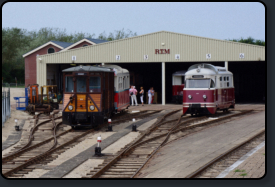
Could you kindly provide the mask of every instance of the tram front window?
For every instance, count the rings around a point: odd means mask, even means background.
[[[101,90],[101,77],[90,77],[89,86],[89,91],[92,92],[100,92]]]
[[[76,81],[77,83],[77,92],[81,93],[86,92],[86,77],[77,77]]]
[[[211,84],[210,86],[210,80],[211,79],[188,79],[187,78],[185,87],[188,88],[210,88],[211,85],[211,89],[212,88],[215,86],[213,80]]]
[[[74,92],[74,86],[73,77],[71,76],[67,76],[65,80],[65,92]]]

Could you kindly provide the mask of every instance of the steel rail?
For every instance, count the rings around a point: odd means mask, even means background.
[[[239,113],[226,116],[216,119],[200,123],[195,125],[187,126],[183,127],[173,131],[173,133],[176,133],[180,131],[189,129],[203,126],[210,124],[210,123],[222,121],[230,118],[242,115],[253,112],[255,110],[249,110]]]
[[[143,117],[149,116],[159,112],[162,110],[158,110],[150,113],[142,114],[131,115],[130,117],[123,118],[125,119],[120,119],[112,121],[112,124],[118,123],[122,122],[126,120],[130,120],[134,118],[137,119]]]
[[[130,149],[131,151],[131,147],[133,146],[141,140],[146,136],[146,133],[144,134],[130,146],[130,147],[123,151],[111,161],[105,166],[98,171],[93,175],[92,174],[91,178],[97,178],[101,175],[107,170],[121,158],[122,158],[122,156],[126,154]],[[163,120],[168,116],[179,111],[180,110],[175,110],[177,111],[173,111],[166,114],[160,119],[156,122],[155,123],[157,127],[158,125],[158,124],[162,123]]]
[[[141,145],[141,144],[149,142],[155,139],[158,139],[162,137],[166,136],[165,140],[160,144],[157,148],[149,157],[144,163],[137,171],[135,174],[133,174],[131,178],[134,178],[137,174],[146,164],[149,160],[161,147],[165,145],[165,143],[168,139],[170,135],[180,131],[189,129],[199,127],[206,125],[210,123],[216,122],[228,119],[228,118],[235,117],[241,115],[243,115],[249,112],[252,112],[252,110],[248,111],[247,111],[240,113],[227,116],[217,119],[205,122],[195,125],[190,126],[186,126],[182,128],[175,130],[177,127],[185,123],[189,123],[195,120],[191,119],[187,121],[185,121],[179,124],[177,124],[167,133],[162,134],[152,138],[153,139],[149,139],[142,142],[138,145],[137,146]],[[205,117],[204,115],[202,118]]]
[[[9,160],[15,158],[13,157],[17,157],[17,155],[19,155],[27,151],[32,150],[32,149],[42,145],[50,141],[51,140],[53,139],[51,138],[50,138],[44,141],[30,147],[29,147],[34,138],[33,133],[34,135],[34,133],[37,129],[40,126],[53,120],[56,120],[62,118],[62,116],[52,119],[47,120],[38,124],[33,128],[29,137],[28,143],[20,149],[13,153],[7,156],[2,158],[2,163],[9,161]],[[63,135],[62,133],[61,135]]]
[[[55,136],[55,142],[53,146],[47,151],[33,158],[32,158],[23,164],[7,172],[3,173],[4,176],[7,177],[13,173],[14,173],[29,166],[41,161],[45,159],[51,154],[60,149],[61,149],[66,146],[74,142],[80,138],[81,138],[92,132],[94,132],[94,129],[90,129],[92,130],[89,130],[76,137],[75,137],[71,140],[57,147],[55,147],[57,144],[57,139]],[[56,126],[55,130],[56,128],[57,130],[57,126],[63,123],[61,122],[59,122]]]
[[[224,153],[213,159],[209,162],[203,166],[201,167],[197,170],[188,175],[186,178],[193,178],[202,172],[214,163],[219,160],[223,158],[237,149],[249,142],[255,138],[263,134],[264,132],[265,134],[265,129],[261,131],[247,140],[243,142],[238,145],[235,146],[229,150]]]

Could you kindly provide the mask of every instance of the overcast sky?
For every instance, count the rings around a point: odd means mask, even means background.
[[[146,3],[141,2],[135,3],[113,3],[109,2],[105,3],[98,2],[82,3],[50,3],[40,2],[36,3],[28,2],[8,2],[2,8],[2,27],[14,27],[23,28],[29,30],[38,30],[44,27],[51,27],[55,28],[66,29],[67,33],[83,32],[98,35],[104,31],[107,35],[115,30],[128,29],[141,35],[164,30],[174,32],[199,36],[218,39],[239,39],[242,37],[246,38],[250,36],[256,39],[265,40],[265,8],[263,4],[257,2],[241,3],[236,2],[216,3],[190,3],[183,2],[171,3],[154,3],[156,2]]]

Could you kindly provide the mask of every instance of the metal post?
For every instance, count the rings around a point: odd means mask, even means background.
[[[2,127],[4,127],[5,120],[4,109],[4,100],[5,100],[3,96],[3,91],[2,94]]]
[[[162,62],[162,105],[165,105],[165,62]]]
[[[10,97],[10,87],[8,88],[8,92],[7,97],[8,95],[7,100],[7,105],[8,109],[7,110],[7,115],[9,119],[11,115],[11,110]]]
[[[225,67],[228,72],[228,63],[229,62],[225,61]]]

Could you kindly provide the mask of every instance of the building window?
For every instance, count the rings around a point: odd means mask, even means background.
[[[226,81],[226,77],[224,77],[224,81]]]
[[[53,53],[55,52],[54,48],[49,48],[48,50],[48,54]]]
[[[85,47],[89,45],[85,44],[82,46]]]
[[[222,81],[222,77],[220,77],[220,81]]]

